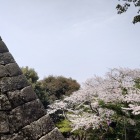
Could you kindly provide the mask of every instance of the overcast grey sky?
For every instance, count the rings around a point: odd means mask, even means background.
[[[119,67],[138,68],[140,67],[140,39],[139,35],[140,31],[140,24],[132,25],[132,18],[136,13],[136,9],[132,8],[126,13],[118,16],[115,7],[118,2],[117,0],[0,0],[0,29],[3,40],[6,44],[17,62],[20,66],[28,66],[35,69],[41,79],[46,76],[51,75],[62,75],[66,77],[71,77],[79,82],[84,82],[86,79],[96,75],[102,76],[107,72],[109,68]]]

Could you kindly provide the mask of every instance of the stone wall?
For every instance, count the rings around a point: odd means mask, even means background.
[[[25,77],[17,64],[4,43],[0,37],[0,140],[64,140],[64,138],[62,135],[54,125],[49,115],[46,114],[46,111],[43,106],[39,99],[37,97],[32,88],[27,81]]]

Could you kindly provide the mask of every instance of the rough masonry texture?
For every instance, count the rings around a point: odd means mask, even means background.
[[[39,99],[38,99],[31,86],[30,86],[22,72],[12,56],[9,51],[2,39],[0,37],[0,140],[64,140],[64,138],[62,135],[54,125],[54,124],[51,119],[46,113],[46,111],[43,106]]]

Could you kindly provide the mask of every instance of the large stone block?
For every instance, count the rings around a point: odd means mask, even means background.
[[[1,65],[0,66],[0,78],[4,77],[8,75],[8,72],[5,68],[5,66]]]
[[[5,77],[0,80],[0,89],[2,93],[9,91],[11,91],[21,89],[29,85],[29,84],[26,79],[24,75],[18,75],[20,76],[10,77]]]
[[[5,65],[0,65],[0,78],[8,76],[6,77],[8,77],[21,75],[22,73],[21,69],[19,67],[16,63],[10,63],[8,64],[4,66]]]
[[[5,95],[1,93],[0,94],[0,111],[4,111],[9,110],[11,109],[11,105],[6,95]]]
[[[63,136],[58,130],[57,128],[56,128],[51,131],[51,132],[44,136],[39,139],[40,140],[65,140]]]
[[[0,39],[0,53],[8,52],[9,51],[7,47],[4,42],[3,42],[1,38]]]
[[[0,134],[7,133],[9,132],[9,125],[8,118],[6,112],[2,111],[0,111]]]
[[[28,86],[26,87],[21,90],[16,90],[12,92],[8,92],[7,95],[12,107],[14,108],[28,102],[36,99],[37,97],[32,87],[30,86]]]
[[[32,101],[22,105],[22,106],[17,107],[10,112],[9,119],[10,131],[11,133],[15,132],[24,127],[27,125],[31,124],[30,123],[35,121],[38,120],[38,119],[46,114],[46,110],[44,108],[42,104],[39,100],[39,99]]]
[[[6,71],[8,71],[8,76],[17,76],[22,74],[22,72],[18,65],[15,63],[10,63],[11,64],[7,64],[5,67]]]
[[[23,128],[22,133],[23,131],[23,136],[26,137],[28,137],[28,139],[33,140],[37,140],[42,137],[42,136],[46,134],[55,128],[54,124],[48,115],[46,115],[44,116],[38,120]]]
[[[7,52],[5,53],[0,53],[0,63],[1,65],[5,65],[11,63],[15,63],[15,61],[12,55],[10,54],[12,53]]]
[[[7,134],[9,135],[3,135],[0,137],[1,139],[0,140],[28,140],[24,138],[21,133],[14,133],[11,135]]]

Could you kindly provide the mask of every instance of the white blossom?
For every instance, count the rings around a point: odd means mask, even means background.
[[[104,108],[103,108],[99,101],[103,101],[105,105],[110,104],[118,105],[119,104],[125,104],[122,107],[122,111],[127,114],[128,111],[130,111],[135,115],[136,115],[140,114],[140,89],[137,88],[136,84],[137,80],[140,80],[140,69],[136,69],[132,70],[127,68],[120,68],[118,69],[111,69],[103,78],[101,77],[96,76],[92,78],[87,80],[83,85],[81,89],[73,93],[71,96],[67,97],[62,101],[56,102],[50,106],[51,109],[56,111],[58,109],[63,109],[68,111],[69,113],[66,114],[69,120],[72,123],[73,131],[79,129],[87,129],[91,127],[94,129],[99,127],[100,124],[103,124],[113,117],[115,111],[110,109]],[[134,124],[133,120],[129,120],[130,124]],[[127,102],[128,106],[125,106],[126,104]]]

